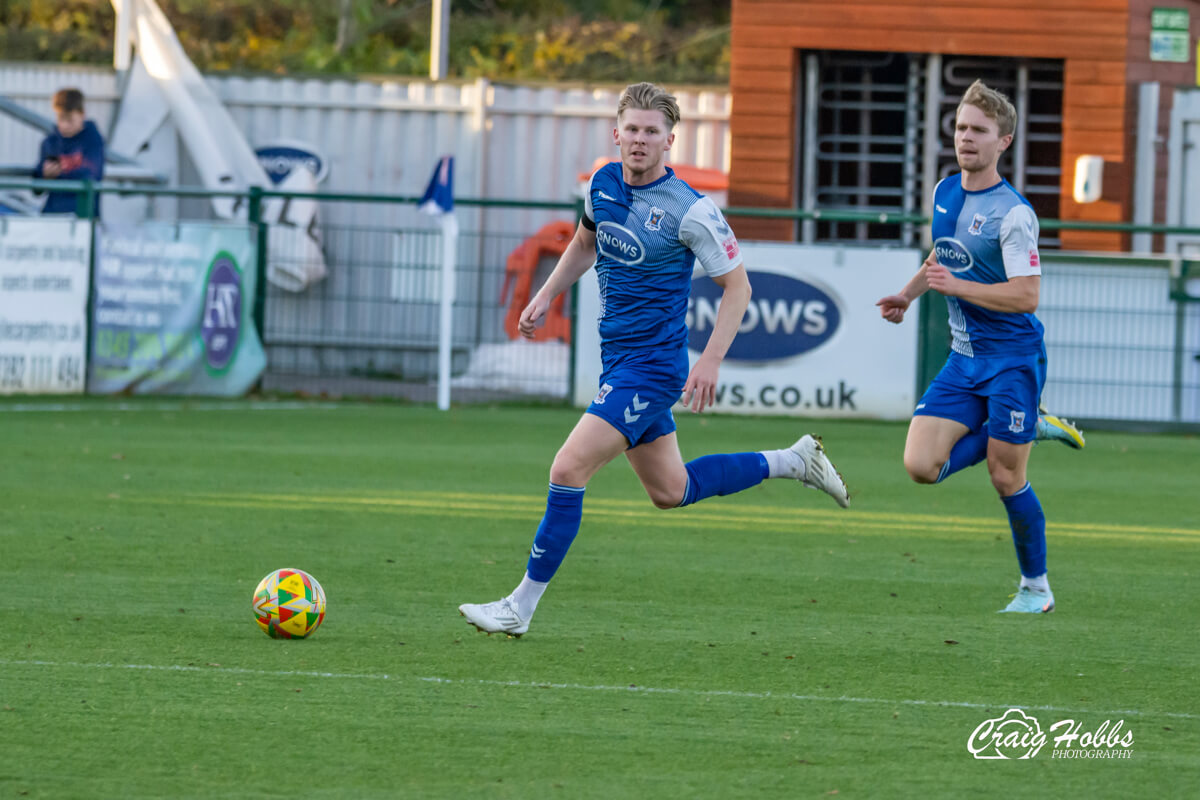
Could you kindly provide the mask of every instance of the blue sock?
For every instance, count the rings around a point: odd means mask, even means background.
[[[1042,507],[1028,481],[1021,490],[1010,496],[1001,498],[1007,510],[1020,569],[1022,575],[1028,578],[1038,577],[1046,573],[1046,555],[1045,518]]]
[[[684,497],[678,507],[683,507],[714,495],[722,496],[739,492],[756,485],[768,477],[769,472],[767,459],[759,452],[707,455],[684,464],[689,478]]]
[[[581,522],[584,488],[563,486],[550,483],[546,511],[536,533],[527,566],[527,573],[532,580],[544,583],[549,582],[561,564],[580,527]]]
[[[985,459],[987,454],[988,436],[986,423],[980,429],[969,432],[957,441],[953,447],[947,460],[942,467],[936,482],[940,483],[953,473],[974,465]]]

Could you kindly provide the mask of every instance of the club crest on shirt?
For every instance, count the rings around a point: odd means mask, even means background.
[[[596,404],[603,404],[607,395],[611,392],[613,387],[609,384],[605,382],[600,388],[598,393],[593,402]]]
[[[644,223],[644,228],[651,231],[656,231],[660,230],[661,224],[666,212],[662,209],[652,206]]]
[[[1024,431],[1025,427],[1025,421],[1026,415],[1024,411],[1018,411],[1014,410],[1010,412],[1010,420],[1009,431],[1015,433],[1020,433]]]
[[[981,235],[983,226],[986,222],[987,218],[980,214],[974,214],[971,225],[968,229],[968,233],[975,235]]]

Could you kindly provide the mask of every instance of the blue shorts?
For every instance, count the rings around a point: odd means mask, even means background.
[[[687,351],[682,349],[676,357],[664,358],[657,354],[627,354],[606,358],[598,394],[586,411],[605,420],[624,435],[631,448],[654,440],[675,431],[676,427],[671,408],[680,398],[688,373]]]
[[[1039,401],[1046,377],[1047,360],[1043,349],[1040,354],[1006,357],[972,358],[953,352],[922,397],[914,412],[914,416],[931,416],[959,421],[971,430],[978,430],[986,419],[989,438],[1017,444],[1027,443],[1035,440]]]

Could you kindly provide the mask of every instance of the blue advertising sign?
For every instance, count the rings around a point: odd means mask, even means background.
[[[775,273],[754,273],[753,297],[741,322],[738,333],[726,355],[729,360],[763,362],[789,358],[818,348],[830,339],[840,328],[842,315],[837,302],[827,291],[804,279]],[[715,323],[722,287],[705,277],[693,281],[689,309],[689,348],[697,352],[703,351]]]
[[[219,252],[209,268],[206,280],[204,308],[201,324],[201,334],[204,345],[206,367],[217,374],[226,371],[232,362],[239,345],[242,314],[242,276],[235,259],[229,252]]]
[[[307,168],[313,175],[315,182],[320,183],[328,175],[328,161],[316,149],[304,143],[289,141],[279,141],[259,147],[255,151],[258,161],[274,184],[278,185],[297,167]]]
[[[265,355],[251,316],[256,288],[252,266],[255,262],[255,233],[250,225],[214,223],[143,223],[98,225],[92,311],[93,332],[88,379],[88,392],[239,396],[252,388],[265,367]]]

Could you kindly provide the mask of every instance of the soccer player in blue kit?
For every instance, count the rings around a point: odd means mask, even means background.
[[[1081,449],[1084,438],[1070,423],[1047,414],[1039,418],[1039,399],[1045,381],[1047,364],[1042,325],[1035,315],[1040,293],[1039,224],[1029,202],[998,174],[997,162],[1012,140],[1017,111],[1003,94],[977,81],[965,93],[956,111],[955,152],[962,173],[944,178],[934,190],[933,251],[901,292],[877,301],[884,319],[900,324],[910,303],[932,288],[946,297],[953,345],[947,361],[916,406],[905,444],[904,465],[912,480],[931,485],[986,458],[990,477],[1007,511],[1021,574],[1018,590],[1004,612],[1048,613],[1056,607],[1046,570],[1045,517],[1040,503],[1025,475],[1034,439],[1055,439]]]
[[[598,393],[560,449],[551,466],[547,508],[532,544],[525,576],[512,594],[493,603],[460,605],[460,613],[481,632],[524,635],[543,593],[579,531],[586,484],[602,467],[624,452],[654,505],[662,510],[689,505],[711,496],[736,493],[770,478],[788,478],[829,494],[842,508],[848,505],[847,488],[816,437],[807,434],[787,449],[705,456],[683,464],[671,408],[680,398],[696,413],[713,404],[719,366],[733,340],[750,300],[751,288],[736,239],[716,205],[679,179],[665,162],[680,114],[675,98],[653,83],[630,84],[620,97],[613,137],[622,159],[596,171],[587,188],[583,217],[573,238],[548,279],[521,314],[519,329],[530,339],[553,301],[595,264],[601,296],[600,332],[603,369]],[[690,372],[685,319],[695,261],[724,290],[711,337]]]

